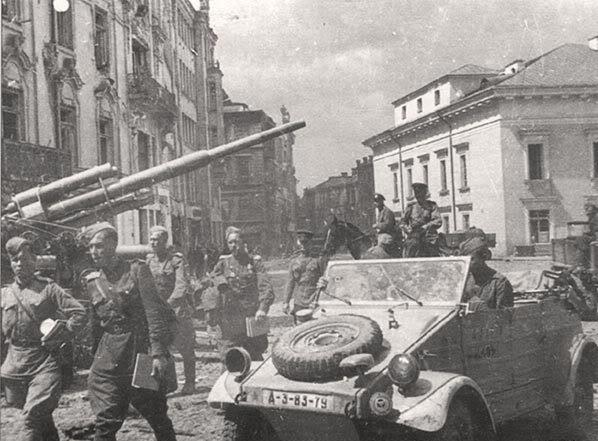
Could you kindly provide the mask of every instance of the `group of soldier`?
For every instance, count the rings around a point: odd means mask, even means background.
[[[52,417],[62,392],[61,368],[64,345],[83,329],[88,319],[91,327],[94,355],[87,382],[89,402],[95,417],[95,441],[114,440],[132,405],[148,422],[158,440],[167,441],[176,439],[172,423],[167,414],[166,393],[173,391],[174,362],[171,353],[172,347],[182,354],[185,379],[181,394],[192,394],[195,390],[195,333],[192,318],[195,308],[185,261],[182,255],[167,247],[168,231],[160,225],[151,229],[149,238],[153,251],[145,260],[124,260],[117,255],[118,234],[115,228],[105,221],[86,227],[82,234],[94,266],[81,273],[82,285],[90,305],[87,310],[82,304],[51,280],[36,274],[36,258],[29,240],[17,236],[5,243],[14,275],[14,283],[2,289],[2,339],[8,343],[7,355],[1,367],[1,376],[7,404],[21,408],[22,429],[20,433],[22,440],[58,440],[59,436]],[[260,259],[248,254],[240,229],[229,228],[225,236],[230,254],[221,257],[215,266],[205,290],[207,318],[210,323],[219,326],[221,332],[220,351],[236,345],[245,347],[254,359],[260,359],[268,344],[266,336],[247,337],[245,323],[247,317],[263,321],[274,299],[273,290]],[[131,386],[138,359],[137,354],[149,354],[151,358],[151,375],[158,386],[156,390]],[[42,324],[51,318],[55,326],[46,335]]]

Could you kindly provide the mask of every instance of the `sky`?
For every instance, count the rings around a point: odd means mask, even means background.
[[[471,63],[492,68],[502,68],[512,60],[533,58],[564,43],[587,44],[587,39],[598,34],[598,0],[270,0],[210,0],[211,25],[218,36],[216,55],[224,74],[223,86],[233,101],[244,102],[254,109],[262,109],[280,123],[280,106],[284,104],[290,112],[291,120],[306,120],[307,127],[298,131],[294,152],[298,190],[315,185],[354,166],[357,159],[372,153],[361,142],[393,125],[392,101],[462,65]]]

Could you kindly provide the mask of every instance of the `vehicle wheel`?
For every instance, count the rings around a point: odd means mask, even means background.
[[[442,429],[433,434],[432,441],[474,441],[494,439],[493,433],[489,433],[483,429],[481,422],[477,420],[475,413],[470,408],[462,399],[456,398],[451,403],[448,412],[447,418]]]
[[[236,408],[230,408],[225,411],[224,420],[224,425],[222,437],[222,441],[279,441],[272,427],[264,417],[257,412],[253,411],[240,410]]]
[[[300,381],[331,380],[351,373],[341,372],[339,365],[342,359],[350,355],[362,353],[368,353],[375,356],[382,350],[382,332],[379,326],[375,321],[363,316],[348,314],[326,317],[304,323],[289,330],[282,335],[274,345],[272,349],[272,360],[279,373],[287,378]]]
[[[570,433],[574,440],[585,440],[591,428],[592,422],[592,416],[594,408],[593,397],[592,363],[588,358],[583,358],[578,368],[578,372],[574,388],[574,400],[571,406],[562,407],[557,409],[557,420],[558,426],[565,429]]]

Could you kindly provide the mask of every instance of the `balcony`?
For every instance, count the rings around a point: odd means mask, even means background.
[[[555,192],[553,183],[551,179],[534,179],[532,180],[525,180],[525,184],[528,190],[531,194],[533,198],[551,198],[555,197]]]
[[[68,176],[72,173],[70,152],[54,148],[23,142],[6,139],[3,139],[1,148],[2,158],[1,162],[2,178],[5,181],[15,181],[15,187],[14,191],[18,191],[38,185],[54,181],[63,177]]]
[[[129,91],[129,99],[133,108],[147,114],[153,114],[165,117],[172,122],[178,116],[178,109],[174,94],[170,92],[156,81],[149,72],[140,72],[140,73],[127,74]]]

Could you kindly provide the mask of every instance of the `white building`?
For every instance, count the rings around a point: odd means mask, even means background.
[[[500,72],[472,65],[466,65],[393,102],[396,126],[363,141],[374,153],[374,175],[376,192],[385,194],[390,207],[399,215],[412,199],[410,183],[419,181],[428,183],[431,199],[438,203],[443,218],[445,233],[465,229],[474,225],[496,235],[498,255],[513,253],[517,245],[535,245],[537,254],[548,252],[551,239],[566,236],[568,221],[584,220],[583,205],[586,200],[598,201],[598,51],[590,45],[566,44],[527,62],[516,60]]]

